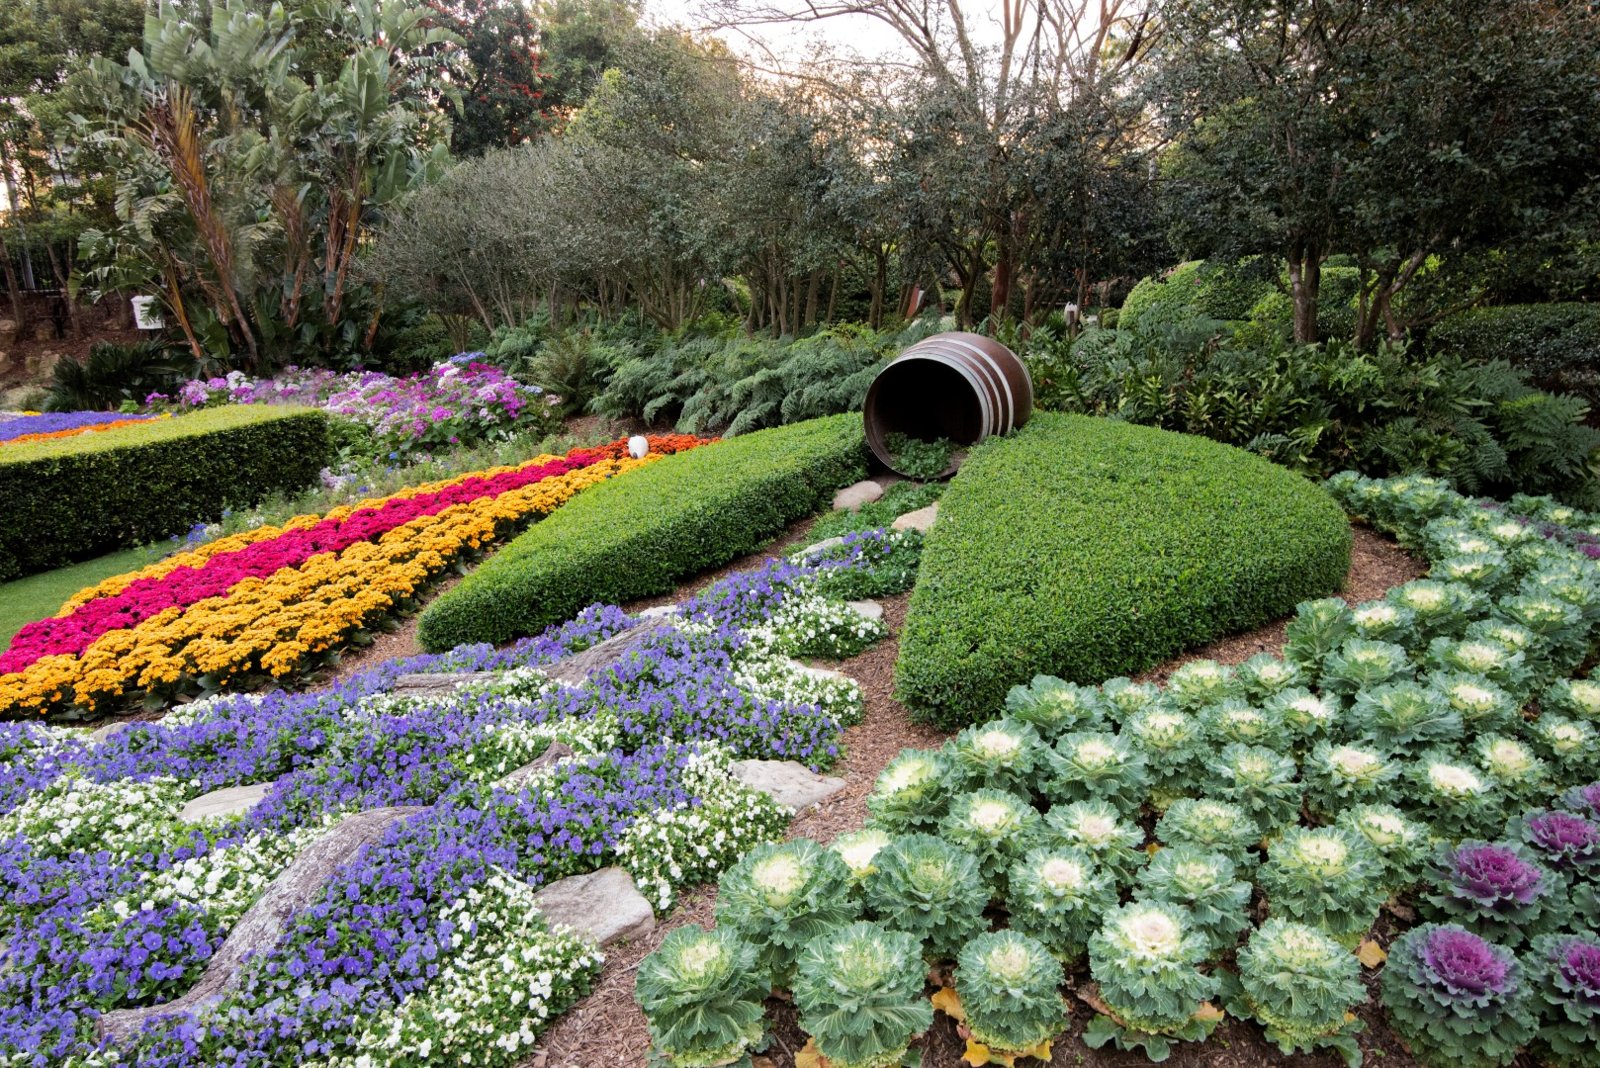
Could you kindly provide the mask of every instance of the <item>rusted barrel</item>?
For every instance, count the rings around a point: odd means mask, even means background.
[[[1026,424],[1033,407],[1032,381],[1022,361],[1005,346],[991,338],[969,332],[947,332],[931,336],[910,347],[878,373],[867,393],[864,409],[866,439],[874,455],[893,471],[895,461],[887,445],[888,436],[896,432],[927,441],[944,438],[962,445],[972,445],[990,435],[1005,434]]]

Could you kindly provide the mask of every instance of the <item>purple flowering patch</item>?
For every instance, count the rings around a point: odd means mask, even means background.
[[[1511,985],[1514,963],[1511,953],[1460,927],[1445,924],[1424,933],[1416,950],[1416,959],[1423,973],[1441,993],[1451,998],[1475,998],[1506,993]]]
[[[1539,867],[1527,861],[1509,846],[1467,841],[1448,855],[1448,882],[1456,894],[1489,908],[1506,904],[1527,905],[1536,900],[1546,888],[1547,877]]]
[[[1523,838],[1555,868],[1564,871],[1587,867],[1600,863],[1600,826],[1578,814],[1561,810],[1549,810],[1526,818],[1523,823]]]

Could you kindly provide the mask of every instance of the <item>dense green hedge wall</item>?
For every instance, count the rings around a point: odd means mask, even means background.
[[[1472,309],[1450,315],[1438,322],[1429,332],[1429,347],[1477,360],[1504,359],[1528,371],[1532,377],[1546,387],[1581,393],[1593,401],[1600,398],[1600,305],[1577,303],[1553,303],[1538,305],[1512,305]]]
[[[1350,562],[1350,528],[1340,509],[1322,487],[1256,456],[1204,439],[1098,418],[1038,413],[1024,430],[976,449],[946,492],[927,540],[902,639],[897,667],[898,695],[918,717],[948,728],[997,716],[1009,688],[1042,672],[1084,684],[1139,672],[1208,639],[1253,627],[1289,613],[1301,601],[1339,589]]]
[[[864,476],[866,453],[860,415],[847,414],[756,432],[677,454],[584,491],[513,541],[458,586],[437,599],[422,615],[418,637],[425,648],[436,652],[469,642],[502,642],[539,631],[596,602],[618,603],[671,591],[678,580],[718,566],[755,549],[794,521],[819,509],[838,488]]]
[[[319,412],[285,407],[228,406],[152,421],[145,425],[0,448],[0,581],[57,567],[125,546],[160,540],[219,517],[225,507],[249,507],[273,492],[297,490],[313,481],[332,458],[326,418]]]

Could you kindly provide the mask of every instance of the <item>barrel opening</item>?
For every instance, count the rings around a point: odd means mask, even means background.
[[[943,438],[962,445],[970,445],[983,438],[985,427],[980,402],[969,381],[953,366],[938,361],[922,359],[903,359],[886,368],[874,383],[867,399],[866,420],[874,452],[888,463],[886,439],[895,432],[928,442]]]

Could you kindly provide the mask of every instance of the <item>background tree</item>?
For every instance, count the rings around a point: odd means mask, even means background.
[[[544,109],[538,28],[524,0],[425,0],[433,14],[429,22],[447,31],[459,44],[470,70],[458,91],[440,101],[451,121],[450,151],[458,157],[478,155],[489,147],[519,144],[542,134],[549,125]]]

